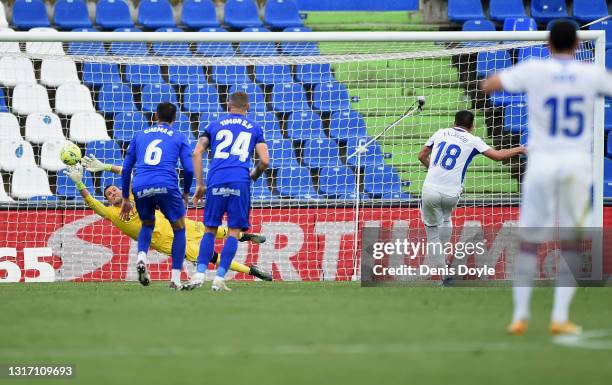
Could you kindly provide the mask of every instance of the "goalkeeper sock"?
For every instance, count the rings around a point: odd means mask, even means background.
[[[238,239],[230,235],[227,239],[223,248],[221,252],[221,258],[218,270],[216,276],[220,278],[224,278],[232,262],[237,250],[238,244]]]
[[[214,250],[215,234],[206,231],[200,243],[200,248],[198,257],[197,272],[200,273],[205,273],[208,267],[208,264],[211,260],[214,254]]]
[[[532,245],[526,250],[522,249],[514,262],[515,279],[513,287],[513,299],[514,309],[512,322],[525,321],[529,319],[530,313],[530,303],[533,286],[533,281],[536,274],[537,266],[537,245]]]
[[[138,245],[138,252],[140,253],[142,252],[146,254],[148,251],[151,243],[152,235],[154,230],[154,226],[149,226],[143,224],[141,228],[137,239]]]
[[[174,236],[172,244],[171,252],[172,256],[172,269],[181,271],[185,257],[186,247],[186,232],[184,228],[179,230],[174,230]]]

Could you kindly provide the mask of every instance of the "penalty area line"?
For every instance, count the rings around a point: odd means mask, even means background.
[[[579,335],[565,336],[557,336],[553,338],[553,343],[563,346],[577,348],[596,350],[612,350],[612,330],[594,330],[590,331],[584,332]]]

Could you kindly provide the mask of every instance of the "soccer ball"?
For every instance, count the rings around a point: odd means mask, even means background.
[[[75,144],[69,141],[62,149],[60,153],[60,158],[63,163],[69,166],[76,165],[81,159],[81,151],[79,147]]]

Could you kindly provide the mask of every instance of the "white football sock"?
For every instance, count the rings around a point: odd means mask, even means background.
[[[140,251],[142,252],[138,252],[137,257],[137,262],[143,261],[146,265],[147,261],[147,254],[148,253]]]
[[[450,221],[444,221],[442,225],[439,229],[440,233],[440,239],[443,245],[450,242],[453,230],[452,221],[448,220]]]
[[[562,250],[562,257],[559,261],[558,268],[557,287],[555,288],[553,308],[551,318],[553,322],[563,323],[568,321],[569,317],[569,309],[575,293],[577,283],[574,275],[578,272],[578,268],[580,264],[580,254],[575,251]]]
[[[177,284],[179,284],[181,283],[180,278],[181,274],[181,270],[179,269],[172,269],[171,276],[171,281]]]
[[[551,317],[552,321],[559,323],[565,323],[569,318],[569,309],[577,287],[555,287],[554,300],[552,315]]]
[[[537,268],[537,258],[535,254],[530,253],[520,252],[514,262],[514,267],[515,279],[513,289],[513,295],[514,311],[513,313],[512,322],[515,322],[523,320],[525,321],[529,319],[530,315],[530,303],[533,286],[533,280],[535,276]]]
[[[445,266],[445,259],[443,250],[443,246],[440,239],[440,228],[437,226],[425,226],[426,233],[427,237],[427,266],[432,267],[440,268]]]

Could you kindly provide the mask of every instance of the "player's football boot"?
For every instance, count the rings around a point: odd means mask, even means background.
[[[178,284],[172,281],[171,280],[168,287],[170,290],[179,291],[181,290],[183,285],[179,283]]]
[[[523,320],[519,320],[510,324],[507,328],[507,333],[513,335],[519,336],[524,334],[527,330],[528,326],[527,322]]]
[[[249,274],[258,278],[265,281],[272,281],[273,279],[272,274],[268,272],[264,271],[256,265],[251,265],[250,268]]]
[[[266,237],[260,234],[244,233],[243,232],[243,236],[239,239],[240,242],[244,242],[249,241],[258,244],[264,243],[266,241]]]
[[[146,265],[143,261],[139,261],[136,266],[136,268],[138,275],[138,281],[144,286],[148,286],[150,283],[150,278],[147,270]]]
[[[205,276],[203,273],[196,273],[189,282],[188,282],[184,284],[183,285],[181,290],[186,291],[190,291],[200,287],[204,284],[204,280]]]
[[[212,283],[211,289],[216,292],[225,291],[230,292],[231,290],[226,284],[224,279],[219,278],[215,277]]]
[[[582,331],[582,327],[573,323],[569,321],[562,323],[552,321],[550,325],[550,333],[553,335],[579,335]]]

